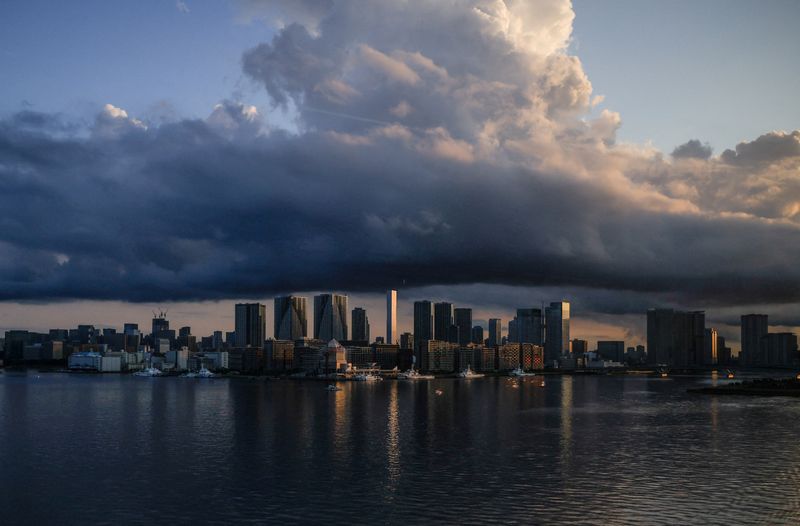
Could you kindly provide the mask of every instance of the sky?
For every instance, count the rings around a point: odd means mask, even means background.
[[[185,2],[4,2],[0,14],[0,329],[147,323],[152,309],[169,308],[175,325],[192,325],[199,335],[232,328],[233,302],[248,299],[269,302],[275,294],[336,290],[349,292],[351,306],[367,306],[374,336],[383,334],[383,289],[400,288],[400,328],[410,330],[413,299],[449,300],[475,309],[475,319],[510,318],[515,308],[566,299],[573,303],[573,337],[644,342],[644,310],[655,305],[707,310],[707,319],[737,347],[739,314],[767,312],[776,326],[793,330],[800,325],[798,245],[800,152],[798,70],[800,4],[788,1],[617,2],[467,0],[396,3],[338,0]]]

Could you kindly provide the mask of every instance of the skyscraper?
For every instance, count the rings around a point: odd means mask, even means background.
[[[440,341],[448,341],[450,326],[453,325],[453,307],[452,303],[444,302],[439,302],[434,305],[434,339]]]
[[[747,366],[756,365],[764,361],[761,356],[762,345],[761,342],[768,332],[768,315],[760,314],[741,315],[741,350],[740,363]]]
[[[555,360],[559,359],[564,355],[569,353],[570,329],[569,331],[570,319],[570,306],[569,302],[563,301],[561,302],[553,302],[545,310],[545,329],[546,333],[545,346],[545,360],[549,365]]]
[[[718,364],[719,350],[718,346],[719,340],[718,331],[714,328],[707,328],[705,331],[703,354],[703,365],[714,365]]]
[[[647,362],[656,365],[682,366],[699,365],[703,363],[703,358],[705,334],[705,315],[703,311],[676,311],[672,309],[649,309],[647,315]]]
[[[286,296],[274,298],[274,338],[277,340],[298,340],[307,337],[307,298],[303,297]]]
[[[532,343],[538,345],[543,345],[543,332],[542,313],[541,309],[533,308],[521,308],[517,310],[514,339],[512,341],[523,343]]]
[[[265,306],[259,303],[252,303],[248,304],[235,304],[235,341],[237,347],[253,347],[260,348],[264,346],[266,321]]]
[[[365,309],[358,307],[352,310],[351,318],[352,332],[352,340],[362,342],[370,342],[370,328],[368,318]]]
[[[340,340],[347,340],[348,331],[347,318],[347,296],[336,294],[322,294],[314,297],[314,338],[328,341],[332,339]]]
[[[483,327],[479,326],[474,326],[472,329],[471,341],[473,344],[484,345],[484,332]]]
[[[501,344],[501,328],[502,324],[500,319],[493,318],[489,320],[488,334],[489,334],[488,340],[489,340],[488,344],[491,346],[497,346]]]
[[[395,344],[398,336],[397,331],[397,290],[389,290],[387,293],[387,307],[386,330],[386,338],[385,342],[388,344]]]
[[[454,323],[458,328],[458,339],[457,343],[464,346],[470,343],[472,339],[472,308],[456,308],[454,311]]]
[[[421,352],[422,344],[434,339],[434,324],[433,307],[430,301],[425,300],[414,302],[414,327],[413,338],[416,361],[417,366],[420,367],[422,363],[422,359]]]

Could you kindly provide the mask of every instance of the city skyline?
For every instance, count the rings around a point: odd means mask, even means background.
[[[791,52],[800,38],[788,22],[800,14],[795,4],[772,2],[763,10],[745,2],[711,2],[701,9],[688,2],[648,6],[626,1],[602,8],[585,1],[497,2],[487,7],[467,0],[447,6],[423,1],[404,7],[371,2],[353,10],[345,3],[176,5],[144,4],[127,8],[125,15],[154,27],[150,45],[162,50],[171,38],[180,46],[157,61],[142,61],[139,37],[127,26],[114,32],[80,14],[90,8],[100,21],[112,14],[101,4],[30,9],[28,3],[10,3],[3,21],[1,62],[11,74],[0,109],[0,181],[8,191],[1,194],[0,329],[61,327],[90,319],[108,325],[160,306],[182,312],[198,327],[231,326],[226,304],[263,301],[292,292],[310,298],[326,287],[348,291],[352,305],[366,305],[374,328],[385,327],[385,314],[375,307],[385,289],[397,289],[408,298],[438,298],[472,310],[475,320],[513,319],[516,308],[567,297],[576,313],[574,332],[588,339],[644,342],[647,308],[701,309],[734,349],[739,349],[738,316],[750,312],[764,313],[787,333],[800,329],[799,202],[792,177],[800,161],[800,135],[793,95],[800,80]],[[87,74],[113,47],[117,77]],[[70,20],[88,40],[61,39],[60,20]],[[411,308],[398,311],[398,334],[411,329]],[[199,27],[225,44],[212,51],[197,35]],[[61,67],[47,68],[54,80],[44,83],[40,66],[56,56]],[[669,53],[675,28],[682,32],[683,54]],[[85,45],[105,39],[115,42],[108,49]],[[723,60],[737,55],[736,68]]]

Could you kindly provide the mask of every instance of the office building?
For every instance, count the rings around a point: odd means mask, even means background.
[[[682,367],[702,365],[705,335],[705,316],[703,311],[676,311],[672,309],[649,309],[647,315],[647,361],[653,365],[664,365],[676,367]]]
[[[704,332],[703,358],[702,363],[704,365],[714,365],[718,364],[719,356],[719,338],[718,331],[714,328],[707,328]]]
[[[400,349],[414,349],[414,334],[407,332],[405,332],[400,335]]]
[[[440,341],[448,341],[450,332],[450,328],[453,324],[453,307],[452,303],[444,302],[439,302],[434,305],[434,339]]]
[[[565,355],[569,353],[570,331],[570,302],[562,301],[560,302],[553,302],[545,310],[545,329],[546,333],[545,344],[545,359],[547,366],[552,365],[555,360],[559,360]]]
[[[472,328],[471,339],[471,343],[478,345],[484,345],[484,332],[483,327],[479,326],[475,326]]]
[[[741,345],[740,364],[746,366],[753,366],[762,365],[767,361],[762,355],[762,346],[761,342],[768,332],[768,316],[763,314],[749,314],[741,316]]]
[[[347,308],[347,296],[338,294],[321,294],[314,297],[314,338],[326,341],[333,339],[344,341],[348,339]]]
[[[265,341],[266,313],[264,305],[259,303],[253,303],[249,304],[235,304],[235,344],[237,348],[255,347],[262,348]]]
[[[578,339],[573,339],[571,342],[571,354],[576,358],[580,358],[588,352],[588,343],[586,340]]]
[[[454,325],[458,327],[458,335],[457,340],[453,343],[458,343],[462,346],[466,346],[471,342],[472,330],[472,308],[454,308]]]
[[[414,346],[415,360],[417,367],[421,367],[423,358],[421,352],[421,343],[430,340],[434,340],[434,323],[433,306],[430,301],[424,300],[414,302]]]
[[[760,361],[755,364],[759,366],[774,367],[796,367],[798,362],[798,346],[797,337],[791,333],[785,332],[783,333],[769,333],[762,338],[761,343]]]
[[[389,290],[387,293],[387,306],[386,329],[386,336],[385,340],[386,344],[392,345],[396,344],[398,339],[397,326],[397,290]]]
[[[488,342],[487,342],[489,346],[497,346],[501,344],[502,334],[502,324],[501,319],[493,318],[489,320],[488,335]]]
[[[543,345],[543,330],[544,328],[541,309],[533,308],[521,308],[517,310],[517,314],[515,318],[513,340],[511,340],[512,335],[509,331],[509,339],[514,342],[519,343],[532,343],[536,345]]]
[[[274,298],[274,331],[273,335],[276,340],[295,340],[304,338],[308,336],[307,327],[307,298],[303,297],[288,296]]]
[[[169,322],[166,318],[166,313],[162,312],[156,316],[152,319],[151,328],[151,338],[154,339],[158,338],[165,337],[169,330]]]
[[[352,336],[352,341],[357,342],[363,342],[370,343],[370,327],[368,318],[365,309],[358,307],[353,309],[351,314]]]
[[[622,363],[624,362],[625,345],[623,341],[597,341],[597,354],[601,360],[605,360]]]

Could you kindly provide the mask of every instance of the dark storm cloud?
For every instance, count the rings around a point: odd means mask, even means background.
[[[708,143],[701,143],[699,140],[693,139],[685,143],[676,147],[671,154],[673,158],[682,158],[707,159],[711,157],[713,151],[711,147]]]
[[[301,132],[292,134],[269,128],[255,108],[235,101],[221,101],[206,119],[183,119],[150,127],[121,109],[106,104],[89,130],[67,135],[44,116],[12,115],[0,124],[0,299],[85,298],[148,301],[258,297],[297,290],[379,291],[391,286],[419,287],[454,284],[505,285],[588,291],[584,308],[605,312],[631,312],[655,297],[674,303],[718,304],[796,301],[800,296],[800,231],[791,216],[779,221],[718,192],[714,210],[704,209],[702,197],[715,185],[707,176],[727,163],[714,159],[696,159],[705,165],[676,168],[659,155],[614,143],[619,116],[607,111],[589,120],[591,88],[578,59],[564,53],[572,17],[566,1],[535,4],[456,4],[444,10],[438,2],[420,2],[413,14],[392,3],[316,3],[305,24],[289,23],[270,41],[245,52],[242,67],[277,103],[298,107]],[[441,40],[441,27],[450,28],[446,42]],[[758,206],[779,206],[766,199]]]

